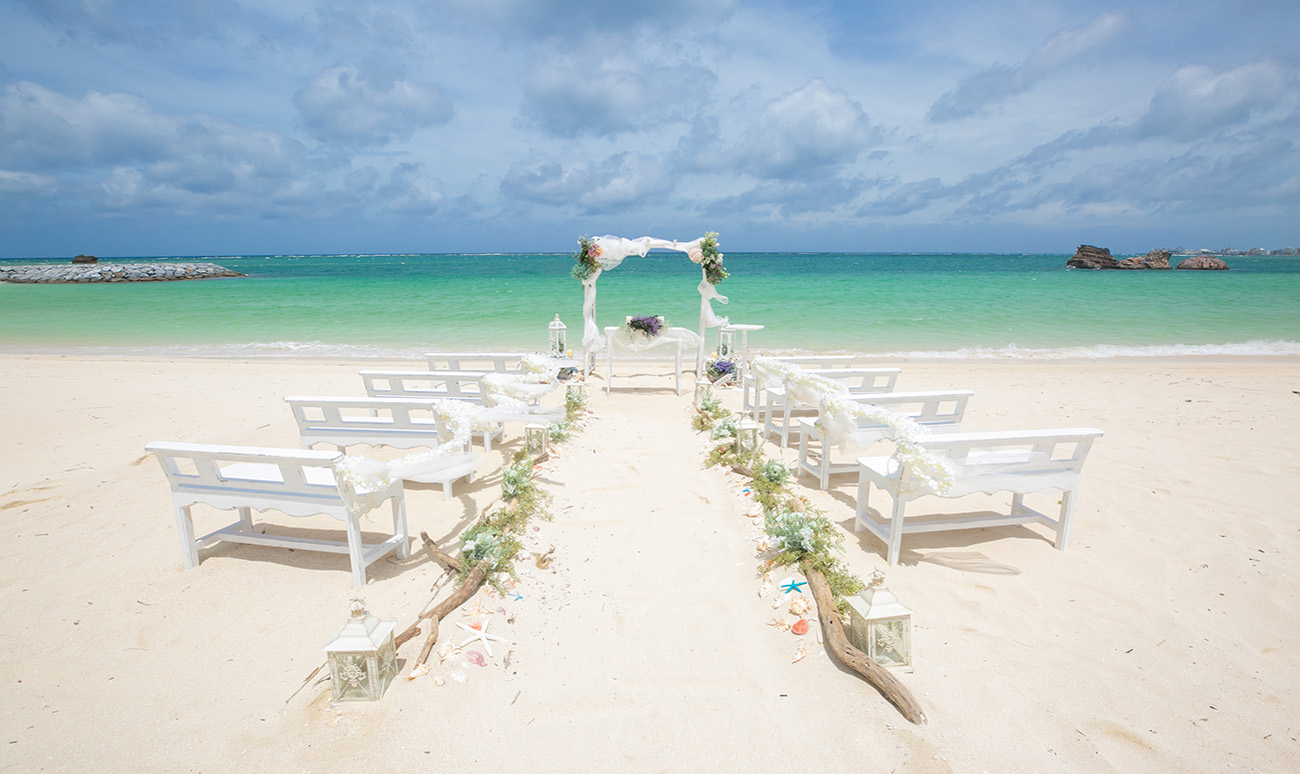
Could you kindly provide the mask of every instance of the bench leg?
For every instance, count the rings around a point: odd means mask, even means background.
[[[858,486],[854,526],[855,533],[861,532],[862,522],[867,517],[868,511],[868,502],[871,484],[869,480],[864,477],[860,476]]]
[[[199,563],[196,541],[190,506],[176,506],[176,514],[177,526],[181,544],[184,570],[191,570],[197,567]]]
[[[240,518],[241,527],[244,531],[253,532],[253,526],[252,511],[251,507],[243,507],[238,509],[238,513]]]
[[[409,554],[409,541],[404,500],[404,496],[394,496],[392,505],[394,526],[394,534],[402,539],[396,553],[398,559],[406,559]]]
[[[896,496],[894,502],[888,546],[888,564],[892,566],[897,564],[901,548],[901,539],[903,532],[904,512],[906,504],[905,500]]]
[[[359,527],[359,516],[349,515],[346,519],[347,540],[354,584],[354,588],[363,589],[366,583],[366,567],[364,561],[364,551],[361,534]]]
[[[1064,490],[1062,493],[1061,506],[1057,528],[1057,539],[1055,544],[1058,549],[1064,551],[1068,546],[1075,494],[1075,490]]]

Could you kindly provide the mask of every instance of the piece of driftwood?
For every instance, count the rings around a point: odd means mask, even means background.
[[[923,710],[907,688],[892,674],[867,654],[853,646],[845,632],[834,597],[828,582],[823,574],[805,561],[800,563],[800,568],[808,582],[818,608],[819,618],[823,628],[827,649],[842,664],[861,675],[895,705],[908,721],[917,724],[924,724],[926,720]],[[791,509],[800,512],[806,512],[806,503],[802,498],[791,496],[788,502]]]
[[[481,566],[476,566],[469,571],[464,580],[447,599],[420,615],[415,622],[394,638],[395,645],[398,649],[405,643],[419,634],[422,621],[429,619],[430,631],[423,647],[413,667],[426,663],[437,641],[440,621],[471,598],[485,582],[487,576]],[[462,565],[458,560],[442,551],[425,532],[421,532],[420,536],[426,550],[439,562],[450,569],[460,572]]]
[[[852,645],[845,632],[830,586],[823,574],[808,563],[802,562],[800,568],[807,580],[817,605],[819,618],[824,631],[827,650],[833,654],[839,662],[859,674],[880,691],[882,695],[895,705],[908,721],[915,724],[924,724],[926,720],[923,710],[911,693],[895,676],[866,654]]]

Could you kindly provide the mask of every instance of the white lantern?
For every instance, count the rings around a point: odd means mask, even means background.
[[[524,441],[525,453],[531,456],[537,456],[547,453],[549,441],[549,428],[546,424],[534,423],[525,424],[524,433]]]
[[[549,340],[549,352],[552,357],[564,357],[566,349],[566,333],[567,327],[560,319],[558,314],[556,314],[554,320],[548,324]]]
[[[704,400],[713,394],[711,384],[706,380],[702,379],[695,382],[694,400],[694,404],[697,408],[701,407]]]
[[[395,621],[382,621],[367,612],[363,601],[353,600],[350,617],[325,647],[330,671],[334,702],[353,701],[375,701],[381,697],[398,672],[393,632]]]
[[[734,339],[735,329],[728,325],[723,325],[718,328],[718,356],[723,358],[730,357],[734,351]]]
[[[857,596],[849,599],[850,611],[850,626],[849,637],[853,645],[883,666],[900,668],[912,672],[911,638],[912,634],[911,611],[900,603],[896,597],[884,586],[884,574],[878,570],[873,573],[869,586]]]
[[[736,453],[742,457],[754,454],[759,449],[759,425],[747,416],[738,424],[736,438]]]

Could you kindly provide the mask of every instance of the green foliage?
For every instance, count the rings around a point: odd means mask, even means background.
[[[560,423],[553,423],[548,426],[549,440],[554,443],[559,443],[567,440],[571,437],[574,426],[568,421]]]
[[[701,413],[712,416],[717,416],[722,409],[721,397],[710,392],[701,399],[698,407]]]
[[[502,473],[502,499],[511,500],[519,497],[536,487],[532,477],[532,464],[526,460],[522,461],[517,460],[514,464],[504,467]]]
[[[566,419],[572,421],[587,410],[587,397],[585,393],[573,387],[568,387],[566,390],[565,401]]]
[[[735,438],[739,421],[736,416],[729,414],[719,419],[712,424],[710,432],[710,438],[715,440],[730,437]]]
[[[723,266],[723,257],[718,248],[718,232],[707,232],[701,243],[702,264],[705,271],[706,280],[715,286],[730,275]]]
[[[769,459],[756,468],[755,472],[756,478],[760,478],[777,487],[782,487],[791,479],[791,473],[788,467],[783,463],[776,459]]]

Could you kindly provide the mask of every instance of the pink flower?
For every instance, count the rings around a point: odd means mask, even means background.
[[[588,255],[594,258],[600,256],[602,251],[599,245],[592,243],[588,248]]]

